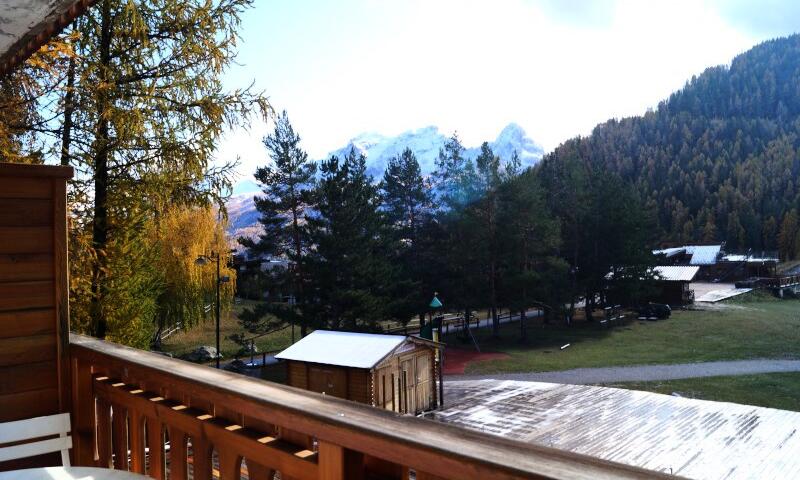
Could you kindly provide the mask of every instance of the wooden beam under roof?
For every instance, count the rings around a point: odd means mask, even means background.
[[[86,11],[97,0],[8,0],[0,3],[0,78],[5,76],[28,58],[37,50],[60,32],[76,18]]]

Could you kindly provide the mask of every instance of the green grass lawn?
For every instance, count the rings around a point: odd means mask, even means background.
[[[602,385],[604,386],[647,391],[668,394],[675,392],[685,397],[709,400],[729,402],[796,411],[800,411],[800,373],[773,373],[753,375],[713,377],[651,382],[631,382]]]
[[[538,319],[530,321],[528,344],[519,344],[519,323],[504,325],[499,339],[491,338],[491,329],[472,330],[483,351],[505,352],[511,355],[509,359],[478,362],[469,365],[466,373],[479,374],[561,370],[584,367],[677,363],[750,358],[800,358],[800,300],[774,300],[770,298],[758,298],[749,301],[719,305],[718,310],[686,310],[674,311],[670,319],[653,322],[630,320],[627,325],[603,329],[595,323],[580,323],[569,327],[558,325],[542,325]],[[449,346],[472,348],[451,334],[445,338]],[[559,348],[567,343],[571,346],[563,350]]]
[[[212,314],[206,321],[189,330],[177,332],[163,341],[163,350],[178,356],[189,352],[202,345],[215,346],[215,322]],[[231,359],[239,349],[239,345],[227,338],[231,334],[244,332],[237,322],[237,316],[243,309],[255,305],[254,301],[243,300],[235,304],[229,312],[223,312],[220,324],[220,341],[222,354],[225,359]],[[280,331],[267,335],[256,340],[256,345],[259,352],[281,350],[292,344],[292,335],[291,328],[287,328]],[[295,339],[299,339],[299,328],[295,328]]]

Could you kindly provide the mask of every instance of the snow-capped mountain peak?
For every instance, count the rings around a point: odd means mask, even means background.
[[[442,132],[435,126],[428,126],[414,130],[410,130],[393,137],[389,137],[374,133],[365,133],[353,138],[345,146],[330,153],[327,157],[346,155],[353,148],[367,157],[368,173],[377,179],[381,177],[390,159],[401,154],[405,148],[410,148],[415,154],[419,162],[423,175],[428,175],[434,171],[439,152],[450,136]],[[522,127],[515,123],[509,123],[489,145],[504,162],[510,160],[513,152],[517,151],[524,166],[534,165],[542,158],[543,149],[528,136]],[[473,158],[478,154],[479,146],[472,146],[466,149],[466,156]]]
[[[414,130],[410,130],[395,136],[387,136],[374,132],[366,132],[352,138],[345,146],[329,153],[326,158],[333,156],[344,157],[353,148],[367,157],[367,171],[377,182],[381,179],[390,159],[401,154],[407,148],[411,149],[417,157],[423,175],[430,175],[435,169],[439,152],[444,146],[450,136],[435,126],[427,126]],[[503,162],[510,160],[514,151],[518,153],[524,167],[535,165],[543,157],[543,148],[529,137],[522,127],[515,123],[510,123],[502,129],[496,139],[488,144]],[[230,218],[229,231],[234,238],[242,235],[253,236],[258,230],[257,220],[258,216],[253,203],[253,193],[234,196],[228,203]],[[480,145],[472,145],[465,149],[465,156],[474,159],[479,153]]]

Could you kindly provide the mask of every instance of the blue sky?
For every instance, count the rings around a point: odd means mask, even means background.
[[[252,84],[267,94],[276,110],[286,109],[311,158],[320,158],[362,132],[373,131],[391,135],[433,124],[448,133],[457,130],[468,146],[493,139],[506,124],[517,121],[547,152],[571,136],[588,134],[596,124],[610,118],[640,114],[709,66],[729,63],[735,55],[764,40],[800,31],[800,2],[768,0],[747,2],[740,0],[673,1],[611,0],[605,1],[571,0],[524,1],[388,0],[291,1],[257,0],[253,9],[244,12],[238,64],[226,74],[225,85],[232,89]],[[241,180],[249,180],[256,166],[268,161],[260,141],[271,126],[257,121],[250,128],[231,131],[221,140],[217,155],[220,160],[240,159]]]

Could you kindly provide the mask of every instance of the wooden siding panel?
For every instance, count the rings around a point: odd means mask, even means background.
[[[49,253],[53,251],[53,230],[52,226],[42,227],[9,227],[0,225],[0,254],[19,254],[42,253]]]
[[[42,335],[0,339],[0,366],[7,366],[16,365],[20,366],[31,363],[54,360],[56,357],[56,340],[55,335],[50,334]]]
[[[57,374],[58,372],[56,362],[52,361],[44,361],[26,365],[22,368],[16,365],[12,366],[0,367],[0,395],[4,395],[23,392],[50,388],[57,383]]]
[[[18,178],[0,177],[0,198],[15,198],[38,199],[49,199],[52,195],[51,183],[49,179],[31,178]]]
[[[31,282],[22,282],[0,283],[0,311],[48,308],[53,307],[55,302],[54,293],[54,283],[51,281],[35,281]]]
[[[48,226],[52,224],[53,220],[53,203],[48,199],[32,199],[0,198],[0,224],[7,227],[42,226]]]
[[[52,280],[54,276],[54,269],[53,256],[50,254],[19,254],[15,255],[0,255],[0,282],[14,282],[27,281]]]
[[[4,395],[0,395],[0,422],[5,422],[46,415],[53,414],[58,412],[58,389],[54,387],[46,389]]]
[[[68,353],[68,315],[67,304],[68,286],[66,204],[66,180],[72,173],[71,168],[35,165],[0,164],[0,422],[70,411],[70,394]],[[42,466],[54,463],[36,460],[31,466]],[[80,425],[74,425],[73,433],[78,432]]]
[[[24,311],[0,312],[0,339],[41,335],[49,334],[54,335],[56,328],[53,309],[41,309]]]

